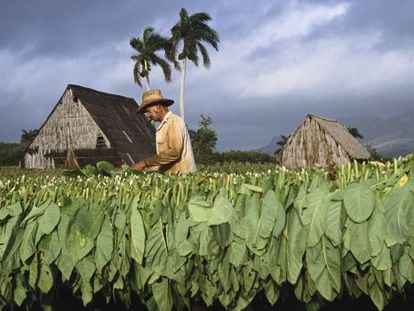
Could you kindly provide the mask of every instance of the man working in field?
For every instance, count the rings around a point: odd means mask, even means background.
[[[137,162],[131,166],[132,169],[141,170],[156,166],[158,166],[160,171],[165,172],[195,172],[196,168],[194,157],[189,135],[183,119],[169,111],[168,106],[172,105],[174,101],[170,99],[163,98],[160,90],[156,89],[144,92],[141,105],[137,109],[137,113],[145,113],[149,119],[160,123],[156,131],[156,147],[157,155]]]

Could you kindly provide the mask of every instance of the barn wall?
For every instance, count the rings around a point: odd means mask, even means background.
[[[98,135],[102,136],[105,143],[104,148],[112,148],[108,139],[96,124],[88,112],[78,98],[75,102],[72,90],[68,89],[64,94],[60,103],[59,102],[45,124],[43,125],[38,134],[29,146],[28,151],[24,157],[24,167],[29,168],[42,168],[47,169],[52,168],[56,168],[56,164],[53,158],[44,156],[48,154],[61,153],[70,148],[74,150],[79,149],[95,149]]]
[[[281,164],[288,168],[307,168],[316,166],[321,167],[326,167],[332,164],[335,165],[345,164],[349,162],[350,158],[340,145],[338,145],[333,137],[321,129],[318,123],[310,118],[307,118],[302,126],[297,129],[293,136],[289,138],[283,149],[281,157]]]

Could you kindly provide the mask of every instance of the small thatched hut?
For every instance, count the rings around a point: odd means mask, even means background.
[[[130,164],[147,157],[155,154],[155,130],[145,116],[136,114],[137,104],[134,99],[102,92],[76,85],[68,85],[58,102],[41,127],[38,134],[29,145],[20,163],[21,167],[46,169],[64,167],[77,167],[95,163],[102,160],[118,165],[123,163]]]
[[[331,165],[335,165],[346,164],[353,160],[364,160],[370,157],[369,153],[349,132],[349,131],[335,120],[310,114],[308,114],[304,121],[294,132],[289,138],[279,154],[279,158],[280,164],[288,168],[327,167]]]

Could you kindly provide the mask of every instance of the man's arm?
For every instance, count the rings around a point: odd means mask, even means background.
[[[145,160],[146,164],[149,166],[156,166],[169,164],[180,160],[183,148],[184,135],[183,128],[174,120],[170,125],[167,131],[167,139],[165,148],[156,155],[152,157]]]
[[[182,127],[174,120],[169,126],[167,134],[167,139],[165,148],[158,154],[152,157],[137,162],[130,167],[136,170],[141,170],[147,167],[154,166],[166,165],[175,162],[181,158],[181,154],[183,149],[183,141],[184,133]]]
[[[139,161],[135,163],[131,166],[131,169],[138,170],[142,170],[147,167],[145,160],[140,160],[142,161]]]

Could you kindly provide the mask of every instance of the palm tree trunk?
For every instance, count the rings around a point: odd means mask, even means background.
[[[147,90],[148,92],[150,90],[150,86],[149,77],[148,74],[145,78]]]
[[[148,65],[147,61],[144,61],[144,68],[146,73],[145,78],[147,90],[148,92],[150,89],[150,83],[149,78]]]
[[[184,89],[186,72],[187,64],[187,59],[185,56],[183,60],[183,65],[181,75],[180,94],[180,114],[182,119],[184,120]]]

